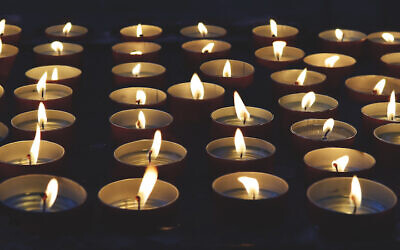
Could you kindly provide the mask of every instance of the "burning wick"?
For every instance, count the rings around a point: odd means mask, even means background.
[[[42,130],[46,129],[45,128],[45,125],[43,121],[41,122],[40,123]]]
[[[30,166],[31,164],[32,166],[32,161],[31,154],[27,154],[27,158]]]
[[[141,198],[138,194],[135,198],[136,202],[137,200],[138,206],[138,211],[142,210],[141,209],[140,205],[141,201]]]
[[[356,197],[353,195],[352,194],[350,198],[354,206],[353,211],[353,212],[351,213],[356,214],[357,210]]]
[[[151,163],[151,159],[153,151],[154,150],[149,150],[148,155],[148,159],[149,163]]]
[[[46,193],[43,193],[42,198],[42,212],[44,213],[46,210],[46,202],[47,198],[48,198]]]
[[[330,130],[326,131],[322,139],[323,140],[327,140],[327,135],[329,134]],[[337,165],[337,164],[336,163],[336,165]]]
[[[331,164],[333,165],[332,166],[336,169],[336,173],[338,174],[339,172],[338,168],[338,164],[335,162]]]

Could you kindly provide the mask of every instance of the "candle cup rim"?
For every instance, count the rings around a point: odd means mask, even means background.
[[[46,83],[46,87],[48,91],[49,89],[49,87],[56,86],[54,87],[58,87],[65,91],[66,95],[64,96],[59,97],[55,98],[48,98],[43,101],[46,101],[62,99],[67,97],[72,96],[73,92],[72,88],[69,87],[65,85],[56,83]],[[40,100],[33,99],[27,98],[23,98],[21,97],[19,92],[24,89],[27,88],[27,89],[31,88],[36,91],[36,85],[38,84],[27,84],[29,85],[24,85],[15,89],[14,92],[14,96],[19,99],[23,100],[42,101]]]
[[[130,130],[139,131],[153,130],[167,127],[171,125],[173,123],[174,119],[172,115],[164,111],[158,110],[159,109],[140,108],[136,108],[138,109],[132,109],[122,110],[115,113],[110,116],[109,119],[110,124],[119,128]],[[131,127],[133,128],[127,128],[127,127],[113,121],[114,118],[124,113],[136,112],[139,113],[139,111],[143,111],[154,112],[158,113],[158,115],[163,115],[164,117],[168,117],[169,121],[168,123],[163,124],[160,126],[153,128],[137,128]]]
[[[159,64],[148,62],[127,62],[129,63],[124,63],[116,65],[112,67],[111,71],[114,75],[126,78],[135,79],[144,79],[156,77],[162,75],[166,73],[166,68],[163,66]],[[138,64],[152,66],[156,67],[159,71],[149,76],[139,76],[141,75],[135,76],[132,74],[133,75],[125,76],[121,75],[121,72],[115,72],[120,68],[121,68],[125,67],[129,65],[132,65],[131,69],[132,68]],[[131,70],[127,71],[129,72],[133,71]]]
[[[378,134],[379,130],[384,129],[382,128],[393,127],[398,127],[400,132],[400,123],[389,123],[387,124],[386,124],[379,126],[373,130],[373,134],[376,139],[381,142],[387,144],[392,145],[397,147],[400,146],[400,144],[396,144],[396,143],[383,139],[380,135],[382,134]]]
[[[163,47],[159,44],[154,42],[146,41],[127,41],[125,42],[121,42],[113,45],[112,47],[112,51],[119,54],[124,54],[132,56],[140,56],[148,54],[153,53],[159,52],[162,48]],[[125,45],[138,45],[141,44],[147,44],[155,47],[156,49],[148,52],[141,55],[130,55],[129,53],[121,51],[122,50],[117,50],[117,48],[122,46]]]
[[[127,37],[142,38],[147,38],[161,35],[163,31],[164,30],[160,27],[155,25],[147,24],[141,24],[142,28],[151,28],[157,30],[156,34],[150,36],[146,36],[143,32],[143,36],[141,37],[133,36],[128,33],[130,32],[126,33],[125,31],[130,29],[134,27],[136,28],[138,25],[137,23],[136,25],[132,25],[126,26],[120,29],[120,34]]]
[[[109,95],[109,99],[114,102],[118,104],[125,105],[133,105],[136,103],[129,103],[123,102],[116,98],[114,98],[111,96],[118,94],[119,92],[123,92],[123,90],[132,89],[142,90],[146,90],[153,91],[153,90],[157,92],[161,95],[161,99],[163,99],[159,102],[149,103],[147,103],[143,105],[138,105],[141,107],[143,106],[144,108],[150,106],[160,104],[166,101],[167,97],[167,94],[162,90],[156,88],[144,87],[124,87],[126,88],[122,88],[112,91]]]
[[[205,24],[205,25],[208,30],[213,29],[213,30],[217,30],[221,33],[219,34],[213,35],[209,35],[212,33],[208,33],[205,37],[206,38],[219,38],[224,36],[227,34],[227,30],[223,27],[217,25],[213,25]],[[197,34],[193,36],[189,35],[192,33],[185,33],[193,29],[197,31],[198,31],[198,26],[196,25],[191,25],[189,26],[188,26],[181,28],[179,32],[182,36],[190,38],[202,38],[202,36],[200,37],[196,36]]]
[[[255,57],[259,59],[260,60],[272,62],[283,63],[292,62],[297,61],[305,57],[306,54],[305,53],[302,49],[292,46],[286,46],[284,47],[282,55],[284,55],[285,50],[290,50],[293,52],[298,52],[300,56],[299,57],[291,58],[288,60],[276,60],[275,56],[273,60],[270,60],[270,59],[263,56],[259,54],[263,52],[264,51],[266,51],[271,50],[273,53],[273,46],[266,46],[258,49],[254,52]]]
[[[76,35],[71,35],[67,36],[61,35],[56,35],[56,36],[64,38],[74,38],[86,35],[88,33],[88,29],[84,26],[75,24],[72,24],[71,31],[72,31],[74,27],[79,29],[83,31],[82,32]],[[53,35],[53,36],[55,35],[49,32],[53,29],[62,28],[59,30],[63,31],[62,30],[65,26],[65,24],[57,24],[59,25],[54,25],[50,26],[45,29],[45,34],[49,35]]]
[[[400,65],[397,65],[387,61],[387,58],[391,56],[395,56],[398,55],[400,59],[400,56],[400,52],[393,52],[391,53],[387,53],[383,55],[380,58],[380,62],[381,60],[384,64],[396,67],[400,67]],[[400,62],[400,61],[399,59],[399,64]]]
[[[3,36],[5,37],[17,35],[21,33],[22,32],[22,28],[16,25],[7,23],[5,24],[5,28]],[[17,31],[10,34],[8,34],[6,33],[7,27],[11,28],[16,30]]]
[[[386,41],[382,39],[382,41],[375,41],[372,39],[376,37],[374,36],[382,37],[380,36],[384,33],[390,33],[394,36],[398,38],[400,38],[400,32],[398,31],[377,31],[379,32],[374,32],[367,35],[367,40],[372,43],[379,44],[383,44],[386,46],[393,46],[400,45],[400,42],[390,43],[392,42],[386,42]]]
[[[225,88],[219,85],[214,83],[202,82],[204,86],[205,85],[210,85],[214,86],[214,85],[220,90],[222,90],[223,91],[219,94],[213,97],[207,98],[207,95],[205,94],[203,99],[193,99],[193,97],[189,98],[184,97],[174,94],[173,95],[170,91],[171,88],[174,88],[178,86],[182,86],[186,84],[188,84],[190,89],[190,82],[184,82],[182,83],[178,83],[171,86],[167,89],[167,93],[174,98],[183,100],[190,101],[198,103],[206,102],[211,100],[215,100],[221,98],[221,96],[224,96],[225,92]]]
[[[0,122],[0,133],[2,132],[4,133],[0,134],[0,142],[4,141],[7,137],[9,134],[9,130],[8,128],[4,123]]]
[[[4,95],[5,91],[3,86],[0,84],[0,100]]]
[[[284,36],[280,36],[279,33],[277,37],[269,36],[262,34],[257,33],[256,30],[259,29],[266,29],[268,30],[270,26],[269,24],[263,24],[265,25],[260,25],[253,28],[251,33],[257,36],[269,38],[283,39],[291,37],[297,36],[299,32],[299,29],[293,26],[282,24],[277,24],[277,27],[283,27],[292,29],[294,32],[295,33]]]
[[[386,80],[386,86],[388,85],[388,81],[398,83],[399,88],[400,90],[400,79],[393,77],[381,75],[375,75],[369,74],[371,75],[360,75],[351,77],[346,79],[345,82],[345,86],[350,90],[358,93],[363,94],[370,96],[390,97],[390,94],[382,94],[378,95],[373,93],[372,91],[368,92],[365,92],[361,91],[353,86],[355,82],[360,81],[362,81],[362,78],[367,78],[378,77]],[[378,83],[377,81],[375,84]],[[397,84],[392,84],[395,85]]]
[[[367,37],[368,36],[364,33],[360,31],[349,29],[339,29],[343,31],[343,33],[347,32],[351,32],[355,34],[357,34],[361,37],[357,37],[357,40],[347,41],[335,41],[324,38],[323,35],[332,32],[332,31],[335,32],[335,29],[329,29],[327,30],[321,31],[318,35],[319,38],[325,41],[332,42],[343,43],[347,44],[354,43],[362,42],[366,41]]]
[[[200,51],[189,50],[187,47],[190,45],[200,42],[206,42],[218,44],[223,44],[227,46],[227,48],[222,50],[217,50],[216,52],[215,48],[210,52],[207,53],[210,54],[222,52],[223,52],[231,50],[232,46],[230,43],[225,41],[212,39],[198,39],[196,40],[188,41],[182,44],[181,47],[183,50],[189,52],[194,53],[198,53],[205,54]]]
[[[308,93],[301,92],[303,93],[294,93],[283,96],[278,99],[278,102],[279,106],[286,110],[291,112],[308,113],[312,114],[319,113],[323,113],[328,111],[332,111],[338,108],[339,106],[339,102],[334,98],[327,95],[317,94],[317,93],[315,94],[316,98],[319,96],[326,98],[335,103],[335,106],[333,106],[328,109],[320,111],[309,111],[297,110],[293,110],[288,108],[284,105],[282,103],[283,100],[290,97],[291,96],[302,94],[303,96]]]
[[[242,78],[247,77],[254,74],[255,70],[254,66],[249,63],[243,61],[231,59],[214,59],[215,60],[207,61],[201,64],[199,68],[202,73],[208,76],[215,77],[221,77],[223,78],[222,74],[220,75],[208,74],[210,73],[204,70],[204,69],[206,66],[214,64],[220,62],[225,62],[228,60],[232,64],[243,64],[244,66],[249,68],[249,73],[238,76],[234,76],[233,73],[231,77],[228,78],[233,79],[238,79]]]
[[[66,69],[74,71],[75,74],[71,74],[73,75],[69,77],[63,77],[65,78],[60,77],[60,73],[58,79],[56,80],[47,79],[47,80],[49,83],[54,82],[71,79],[76,78],[82,75],[82,70],[79,69],[79,68],[67,65],[45,65],[43,66],[38,66],[25,71],[25,76],[28,78],[35,80],[39,80],[41,76],[39,77],[35,77],[31,74],[36,71],[42,71],[40,70],[47,68],[45,67],[49,67],[52,69],[56,68],[60,71],[64,69]],[[44,71],[42,72],[46,72],[48,71]]]
[[[400,121],[394,120],[393,121],[391,120],[377,118],[373,117],[368,113],[366,113],[365,109],[370,108],[374,106],[381,105],[385,105],[387,108],[387,105],[390,103],[388,102],[376,102],[374,103],[368,104],[362,107],[361,110],[362,115],[364,115],[364,116],[375,120],[386,121],[390,123],[400,123]],[[396,102],[396,108],[400,103],[398,102]],[[385,116],[386,114],[386,108],[384,114]]]
[[[63,55],[48,55],[44,53],[40,49],[50,46],[51,46],[51,43],[45,43],[34,46],[33,49],[34,53],[47,56],[59,57],[75,55],[83,52],[84,51],[84,47],[81,45],[76,43],[66,42],[62,42],[62,43],[64,47],[64,50],[66,46],[75,48],[77,50],[72,51],[72,53],[70,53]],[[53,51],[52,49],[51,51]]]
[[[8,44],[3,42],[2,45],[2,51],[4,52],[6,50],[12,50],[12,53],[9,55],[5,55],[7,56],[0,57],[0,61],[3,58],[7,58],[16,56],[19,52],[19,48],[18,47],[11,44]]]
[[[210,116],[212,120],[213,121],[221,125],[227,126],[238,127],[242,128],[242,127],[246,128],[247,127],[256,127],[265,125],[271,123],[274,119],[275,118],[273,113],[268,110],[262,108],[250,106],[246,106],[250,114],[251,115],[252,115],[250,111],[251,110],[258,110],[267,114],[271,116],[270,119],[264,119],[266,120],[265,122],[252,125],[247,125],[249,126],[243,125],[232,125],[221,122],[217,120],[218,119],[214,117],[216,113],[216,112],[233,109],[234,111],[236,107],[232,106],[226,106],[228,107],[223,107],[213,111],[210,115]],[[266,117],[261,117],[264,118]]]
[[[316,76],[320,76],[323,78],[319,81],[311,84],[305,84],[306,82],[306,80],[305,80],[303,85],[294,85],[295,82],[291,83],[279,81],[276,78],[276,76],[285,72],[290,72],[290,71],[294,72],[296,71],[300,73],[305,69],[283,69],[285,70],[276,71],[270,74],[270,77],[272,81],[278,84],[286,86],[305,86],[303,87],[309,86],[313,86],[324,83],[327,79],[327,78],[326,74],[319,72],[307,69],[307,74],[312,74]]]
[[[348,55],[337,53],[331,53],[326,52],[322,53],[316,53],[308,55],[303,58],[303,62],[307,65],[312,66],[310,67],[322,68],[332,70],[345,68],[349,68],[354,66],[355,64],[356,66],[357,60],[353,57]],[[328,55],[332,56],[337,55],[341,57],[349,59],[351,62],[352,63],[342,66],[338,66],[328,67],[324,65],[313,64],[309,63],[307,59],[317,56],[319,55]]]

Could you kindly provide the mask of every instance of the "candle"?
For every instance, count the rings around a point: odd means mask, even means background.
[[[84,48],[78,44],[55,41],[55,42],[38,45],[33,48],[35,55],[36,65],[61,65],[80,66]]]
[[[242,88],[240,89],[246,88],[253,83],[255,68],[250,64],[242,61],[227,59],[218,59],[203,63],[200,67],[201,74],[208,80],[218,83],[226,87],[231,88]]]
[[[225,36],[227,32],[224,28],[218,26],[212,25],[204,25],[204,23],[200,22],[197,25],[185,27],[180,30],[180,34],[186,37],[193,38],[220,38]]]
[[[400,49],[400,32],[386,31],[382,32],[378,32],[372,33],[367,36],[368,46],[368,50],[370,54],[374,59],[378,59],[385,54],[399,51]]]
[[[53,83],[62,84],[67,86],[73,89],[73,90],[77,90],[80,84],[82,73],[80,69],[73,67],[65,65],[48,65],[44,66],[41,66],[33,68],[25,72],[25,75],[29,83],[35,83],[39,80],[46,71],[48,77],[46,82]]]
[[[120,34],[122,38],[122,40],[127,41],[151,41],[155,40],[160,37],[162,33],[162,29],[160,27],[152,25],[139,24],[137,25],[136,25],[125,27],[120,30]]]
[[[4,123],[0,122],[0,144],[2,144],[7,137],[9,133],[9,129],[8,128]]]
[[[290,45],[294,45],[296,42],[297,36],[299,32],[297,28],[290,26],[278,24],[271,18],[268,25],[263,25],[253,28],[252,32],[255,45],[258,48],[266,46],[271,46],[273,42],[278,40],[287,42]]]
[[[86,35],[88,31],[89,30],[85,27],[68,22],[64,24],[51,26],[45,29],[45,33],[47,37],[53,40],[69,41],[73,41],[82,40]]]
[[[383,70],[385,73],[385,75],[389,75],[398,78],[400,78],[400,52],[396,52],[398,53],[390,53],[383,55],[380,59],[382,65],[383,63]]]
[[[207,61],[229,57],[230,52],[232,47],[230,43],[224,41],[204,39],[189,41],[185,43],[181,46],[183,50],[186,63],[193,67],[197,67],[203,63]]]
[[[16,45],[19,41],[21,34],[22,29],[16,25],[6,24],[6,20],[5,19],[1,19],[3,20],[0,20],[0,36],[4,43],[9,44]]]
[[[3,43],[3,37],[0,37],[0,81],[3,82],[7,81],[10,72],[13,66],[18,53],[19,53],[19,49],[16,47],[12,45]]]
[[[250,137],[244,137],[240,129],[238,128],[235,133],[235,137],[229,137],[217,139],[211,142],[206,146],[206,150],[210,164],[211,171],[215,176],[219,176],[223,174],[241,171],[250,171],[271,172],[273,168],[273,161],[276,149],[274,145],[264,140]]]
[[[176,124],[183,125],[183,124],[188,125],[189,124],[194,125],[203,124],[207,121],[209,121],[211,112],[223,106],[224,95],[225,91],[223,87],[215,84],[202,82],[196,73],[192,77],[190,82],[176,84],[168,88],[167,92],[169,96],[170,111],[175,120]]]
[[[125,86],[130,85],[143,86],[149,86],[160,87],[165,83],[166,68],[161,65],[153,63],[145,62],[136,62],[132,63],[126,63],[117,65],[112,68],[114,83],[117,86]]]
[[[374,139],[374,148],[381,166],[390,171],[397,171],[397,167],[395,163],[399,160],[400,144],[400,124],[392,123],[386,124],[378,127],[373,131]]]
[[[155,62],[159,61],[159,55],[162,47],[159,44],[151,42],[122,42],[124,43],[119,43],[112,46],[112,51],[113,59],[115,64],[119,64],[131,62]]]
[[[165,112],[157,110],[151,109],[132,109],[118,112],[112,115],[109,120],[111,127],[111,135],[113,140],[116,145],[122,145],[122,144],[141,139],[148,139],[152,138],[156,130],[160,130],[166,138],[170,138],[171,129],[173,120],[173,117],[169,114]]]
[[[343,29],[334,29],[330,30],[327,30],[319,33],[318,35],[321,46],[322,51],[334,53],[338,53],[352,56],[357,58],[362,56],[364,48],[364,42],[366,41],[367,35],[361,32],[353,30]]]
[[[165,105],[167,97],[167,94],[161,90],[151,88],[139,87],[127,87],[129,88],[124,88],[113,91],[109,96],[110,100],[117,106],[117,109],[146,108],[163,108]]]

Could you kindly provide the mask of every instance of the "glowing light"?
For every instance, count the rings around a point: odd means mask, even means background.
[[[64,25],[63,29],[63,33],[66,35],[68,35],[71,30],[72,26],[71,22],[68,22]]]
[[[310,108],[311,108],[314,103],[316,99],[315,93],[311,91],[311,92],[306,93],[303,97],[301,103],[301,105],[302,109],[306,110]]]
[[[40,148],[40,144],[41,136],[39,124],[38,125],[37,123],[35,136],[30,150],[29,158],[30,160],[30,165],[34,165],[37,164],[38,160],[39,152]]]
[[[191,79],[190,83],[190,87],[193,99],[200,100],[202,100],[204,97],[204,88],[203,84],[200,79],[198,75],[195,73],[194,73]]]
[[[3,19],[0,21],[0,35],[3,35],[5,31],[5,27],[6,21],[7,20]]]
[[[141,63],[136,64],[133,68],[131,74],[132,72],[132,75],[136,77],[139,76],[141,68]]]
[[[162,140],[161,130],[157,130],[154,135],[153,142],[151,148],[149,152],[149,162],[150,162],[158,157],[160,151]]]
[[[381,36],[382,38],[385,42],[394,42],[395,38],[394,38],[393,34],[386,32],[384,34],[383,32]]]
[[[136,125],[136,128],[140,129],[144,129],[146,126],[146,119],[144,114],[141,110],[138,115],[138,119],[135,125]]]
[[[277,25],[276,21],[272,19],[270,19],[270,29],[272,37],[276,37],[278,36],[278,32]]]
[[[254,200],[258,198],[259,192],[259,184],[257,180],[257,179],[245,176],[242,176],[238,178],[238,181],[242,183],[246,190],[249,198]]]
[[[394,120],[396,117],[396,100],[395,93],[393,90],[390,97],[390,100],[387,107],[387,119],[390,120]]]
[[[210,43],[209,43],[203,47],[201,53],[211,53],[215,45],[216,44],[212,42]]]
[[[63,45],[62,43],[58,41],[55,41],[51,43],[51,47],[55,52],[60,53],[63,51]]]
[[[246,146],[243,135],[240,129],[238,128],[237,128],[235,133],[234,142],[236,151],[240,156],[241,159],[246,152]]]
[[[138,90],[136,93],[136,102],[138,105],[142,105],[146,104],[146,93],[142,90]]]
[[[334,67],[334,66],[336,63],[340,58],[338,55],[334,55],[334,56],[329,57],[325,59],[324,63],[326,67]]]
[[[276,60],[280,61],[281,58],[283,54],[284,47],[286,46],[286,42],[284,41],[277,41],[273,42],[273,47],[274,53]]]
[[[197,26],[199,32],[203,37],[207,35],[208,33],[208,31],[205,25],[201,22],[199,22]]]
[[[231,71],[231,64],[229,60],[226,60],[226,62],[223,69],[223,77],[230,77],[232,76]]]
[[[335,123],[334,119],[330,118],[326,120],[323,126],[323,131],[324,135],[323,139],[326,139],[328,135],[333,129]]]
[[[340,29],[336,29],[335,31],[335,35],[338,41],[342,41],[344,37],[344,34],[342,30]]]
[[[340,172],[344,172],[344,171],[347,166],[349,161],[349,157],[348,155],[344,155],[333,161],[332,162],[332,167],[335,171]]]
[[[59,76],[58,78],[58,69],[55,67],[52,72],[51,79],[51,80],[55,81],[58,80]]]
[[[149,197],[150,196],[157,181],[158,176],[158,172],[156,167],[151,165],[149,165],[146,169],[136,197],[136,201],[139,202],[138,209],[140,211],[140,207],[144,207]]]
[[[46,110],[44,105],[41,101],[38,108],[38,123],[43,130],[47,122],[47,119]]]
[[[134,50],[136,51],[132,51],[128,54],[133,55],[142,55],[143,53],[143,52],[139,50]]]
[[[246,108],[240,96],[236,90],[234,93],[234,105],[236,114],[239,120],[243,122],[245,125],[246,121],[250,120],[250,114]]]
[[[55,202],[57,198],[58,192],[58,182],[56,178],[52,178],[49,182],[46,188],[45,193],[45,198],[46,196],[45,203],[45,207],[48,209],[52,207]]]
[[[143,36],[143,32],[142,25],[140,24],[138,24],[136,30],[136,36],[138,37],[142,37]]]
[[[304,83],[306,78],[307,72],[307,68],[304,68],[304,69],[299,75],[295,83],[297,85],[301,85],[301,87]]]
[[[362,195],[361,186],[357,176],[353,176],[351,184],[351,191],[349,197],[350,201],[354,204],[354,209],[353,213],[356,213],[357,207],[358,209],[361,205],[362,201]]]
[[[46,89],[47,72],[46,73],[45,71],[39,80],[36,86],[36,89],[38,93],[42,98],[43,99],[45,95]]]

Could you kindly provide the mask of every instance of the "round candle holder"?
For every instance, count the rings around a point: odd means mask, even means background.
[[[73,143],[75,123],[76,117],[69,113],[63,111],[47,109],[49,110],[46,110],[47,122],[41,129],[41,139],[50,141],[55,142],[65,147],[70,147]],[[19,114],[15,116],[11,119],[12,130],[13,136],[16,140],[25,140],[30,139],[35,137],[36,128],[38,121],[38,110],[33,110]]]
[[[308,152],[319,148],[332,147],[350,147],[354,145],[355,139],[357,132],[356,128],[347,123],[340,121],[335,120],[333,129],[325,136],[323,129],[324,124],[326,121],[326,119],[307,119],[294,123],[290,128],[291,135],[292,139],[292,145],[295,150],[302,155],[302,156]]]
[[[9,133],[9,129],[8,128],[4,123],[0,122],[0,144],[4,143],[3,142],[7,137]]]
[[[308,185],[325,178],[334,177],[351,177],[355,175],[363,177],[370,177],[376,162],[374,157],[367,153],[359,151],[354,149],[346,148],[329,147],[313,150],[304,155],[305,171],[305,180]],[[332,164],[332,162],[343,156],[348,156],[349,161],[343,171],[336,171]]]
[[[136,86],[162,87],[165,82],[166,68],[161,65],[153,63],[145,62],[137,62],[133,63],[126,63],[117,65],[112,68],[112,71],[114,83],[115,86],[127,86],[131,85]],[[136,75],[132,74],[133,69],[136,65],[140,64],[140,72]]]
[[[345,82],[345,87],[346,85],[348,95],[350,100],[354,100],[356,102],[365,104],[377,102],[382,102],[388,100],[392,91],[395,91],[395,93],[398,93],[396,97],[400,98],[400,79],[379,75],[364,75],[348,78]],[[374,91],[374,88],[378,82],[383,79],[387,80],[381,95]]]
[[[159,55],[162,47],[159,44],[151,42],[122,42],[124,43],[119,43],[112,46],[112,53],[113,59],[115,64],[119,64],[131,62],[155,62],[159,61]]]
[[[394,208],[398,200],[394,192],[387,187],[377,182],[362,178],[359,178],[363,198],[361,206],[358,210],[357,214],[352,214],[353,206],[349,199],[352,177],[335,177],[321,180],[310,186],[307,191],[307,195],[309,206],[309,214],[313,222],[319,226],[320,230],[335,238],[340,237],[353,237],[357,235],[363,236],[370,235],[375,237],[379,234],[383,233],[385,234],[393,228],[395,220]]]
[[[232,107],[226,107],[216,110],[211,113],[212,125],[211,129],[212,133],[212,138],[218,138],[229,137],[234,134],[237,128],[240,128],[241,130],[246,136],[260,138],[270,138],[272,131],[272,124],[274,117],[272,113],[264,109],[253,107],[245,107],[250,114],[250,120],[244,123],[238,119],[236,114],[235,107],[231,106]]]
[[[347,55],[358,58],[362,56],[364,50],[364,46],[367,36],[367,35],[363,33],[358,31],[345,29],[340,29],[343,33],[343,37],[340,41],[336,36],[336,30],[327,30],[319,33],[318,36],[321,46],[322,51],[333,53],[338,53]]]
[[[40,142],[40,147],[38,159],[38,163],[33,165],[29,165],[28,155],[33,142],[33,140],[27,140],[25,141],[18,141],[7,144],[0,147],[0,177],[7,178],[27,174],[39,173],[50,174],[56,174],[61,172],[62,168],[62,162],[65,152],[64,148],[60,145],[53,142],[42,140]]]
[[[398,168],[396,164],[400,158],[400,124],[391,123],[377,127],[373,132],[374,137],[375,151],[377,155],[378,159],[378,164],[388,170],[393,171],[398,171]]]
[[[18,48],[12,45],[3,43],[2,45],[2,49],[0,53],[0,81],[2,82],[6,82],[9,76],[11,70],[14,64],[16,58],[19,52]],[[0,38],[3,39],[3,37]]]
[[[45,66],[41,66],[33,68],[25,72],[25,75],[29,83],[37,83],[45,72],[47,72],[48,76],[52,76],[53,72],[56,70],[57,74],[57,78],[55,79],[52,77],[48,77],[46,80],[47,83],[53,83],[65,85],[73,89],[73,90],[77,90],[79,86],[81,80],[82,72],[80,69],[70,66],[64,65],[47,65]]]
[[[398,53],[390,53],[383,55],[380,59],[380,60],[383,65],[383,70],[385,73],[385,75],[389,75],[398,78],[400,78],[400,52],[396,52]]]
[[[123,109],[146,108],[153,108],[157,109],[162,108],[166,105],[167,95],[164,91],[156,89],[151,88],[139,87],[127,87],[129,88],[124,88],[116,90],[109,94],[109,98],[118,109]],[[137,91],[143,91],[146,96],[146,100],[144,104],[139,103],[137,100]]]
[[[18,88],[14,90],[14,95],[16,102],[17,109],[18,113],[32,110],[36,110],[42,101],[45,107],[50,109],[70,111],[72,110],[72,98],[73,90],[69,87],[64,85],[58,84],[46,84],[46,93],[43,99],[36,90],[36,84],[30,84]]]
[[[45,30],[45,34],[48,38],[52,40],[69,41],[77,41],[81,40],[87,35],[88,31],[88,30],[85,26],[75,25],[76,24],[71,25],[71,30],[67,33],[63,32],[63,30],[66,24],[62,24],[60,25],[56,25],[48,27]]]
[[[201,39],[201,38],[205,39],[212,38],[220,38],[224,37],[227,33],[226,29],[222,27],[213,25],[205,25],[205,26],[207,30],[207,34],[203,34],[199,32],[198,25],[195,25],[191,26],[185,27],[180,30],[180,34],[185,37],[192,38]]]
[[[256,62],[263,67],[273,71],[281,70],[285,68],[292,67],[301,64],[302,60],[305,55],[304,51],[298,48],[288,46],[284,47],[282,55],[279,60],[275,57],[273,46],[267,46],[269,47],[264,47],[256,50],[255,52]]]
[[[245,224],[266,226],[266,224],[270,224],[275,222],[279,222],[282,218],[286,209],[289,186],[286,181],[276,176],[270,174],[255,172],[238,172],[221,176],[213,181],[212,185],[215,208],[215,219],[226,224]],[[255,199],[250,199],[242,183],[238,181],[238,178],[243,176],[256,179],[259,184],[259,196]]]
[[[142,34],[141,36],[137,36],[137,31],[138,25],[136,25],[125,27],[120,30],[120,33],[122,40],[127,41],[151,41],[155,40],[161,36],[163,31],[160,27],[152,25],[145,25],[141,24],[142,30]]]
[[[208,156],[211,173],[215,176],[220,176],[224,174],[243,171],[251,171],[272,173],[273,169],[273,165],[276,149],[274,145],[264,140],[250,137],[244,137],[244,141],[246,145],[246,151],[241,158],[235,149],[235,141],[234,137],[223,138],[217,139],[209,143],[206,147],[206,152]]]
[[[372,58],[379,60],[380,57],[386,54],[394,52],[398,52],[400,49],[400,32],[394,32],[390,31],[388,32],[378,32],[372,33],[367,36],[368,46],[369,46],[368,50]],[[387,41],[385,41],[382,37],[382,33],[388,33],[392,34],[394,39],[393,42]]]
[[[153,141],[152,139],[142,139],[119,146],[114,152],[115,165],[114,172],[114,176],[125,178],[143,176],[145,170],[149,164],[148,157],[148,152],[151,148]],[[173,142],[162,140],[160,152],[157,158],[151,161],[152,164],[158,168],[159,178],[175,183],[182,172],[186,161],[187,150],[182,146]]]
[[[162,134],[165,139],[171,139],[171,134],[173,119],[171,115],[165,112],[157,110],[151,109],[132,109],[118,112],[112,115],[109,120],[111,127],[111,133],[112,141],[117,145],[122,145],[122,144],[141,139],[149,139],[153,138],[156,130],[160,130]],[[137,119],[138,121],[139,112],[143,112],[146,121],[146,128],[137,128],[136,125]]]
[[[242,61],[234,60],[229,60],[231,67],[231,77],[224,77],[223,75],[224,67],[228,59],[217,59],[203,63],[200,67],[200,70],[203,76],[209,81],[218,83],[228,88],[241,89],[246,88],[253,83],[255,68],[250,64]]]
[[[371,136],[374,129],[382,125],[383,125],[391,123],[398,123],[400,122],[400,118],[396,118],[392,120],[387,119],[387,107],[389,103],[390,102],[378,102],[380,103],[375,103],[369,104],[361,108],[363,129],[364,128],[365,135]],[[400,110],[400,103],[396,103],[396,110]]]
[[[35,56],[35,60],[37,65],[60,65],[81,66],[81,59],[83,54],[84,48],[78,44],[62,42],[63,50],[59,52],[53,50],[50,43],[43,44],[35,46],[33,49]]]
[[[131,230],[143,231],[143,229],[152,229],[168,225],[174,221],[178,211],[178,207],[179,191],[175,186],[167,182],[161,180],[157,180],[151,193],[144,207],[140,211],[135,204],[135,198],[143,178],[131,178],[116,181],[108,184],[101,188],[98,193],[98,197],[103,215],[102,217],[111,225],[117,229],[122,227]]]
[[[275,94],[275,96],[280,97],[285,95],[297,93],[302,92],[307,92],[311,91],[318,92],[324,92],[327,88],[327,78],[325,74],[314,71],[307,71],[305,80],[302,85],[296,83],[299,76],[303,70],[297,69],[289,69],[275,72],[270,75],[272,81],[273,87]]]
[[[214,40],[200,39],[202,40],[198,40],[190,41],[186,42],[181,46],[183,50],[186,63],[193,67],[197,67],[203,63],[207,61],[224,58],[228,58],[232,47],[230,43],[224,41]],[[202,52],[205,47],[211,43],[214,44],[210,52],[209,50]]]
[[[4,32],[1,36],[1,38],[2,42],[8,44],[17,45],[20,39],[22,30],[19,26],[9,24],[5,24]]]
[[[85,220],[85,211],[87,203],[87,192],[83,187],[74,181],[63,177],[48,175],[30,174],[12,178],[5,181],[0,184],[0,205],[5,213],[14,219],[14,221],[26,230],[38,232],[50,232],[52,233],[60,231],[76,230],[78,225]],[[56,178],[59,187],[57,197],[53,206],[45,212],[42,211],[42,197],[51,178]]]
[[[276,37],[272,36],[270,25],[263,25],[253,28],[252,33],[256,49],[257,48],[268,46],[271,46],[274,41],[284,41],[289,45],[295,45],[299,31],[297,28],[291,26],[283,25],[279,25],[278,23],[277,28],[278,36]]]

